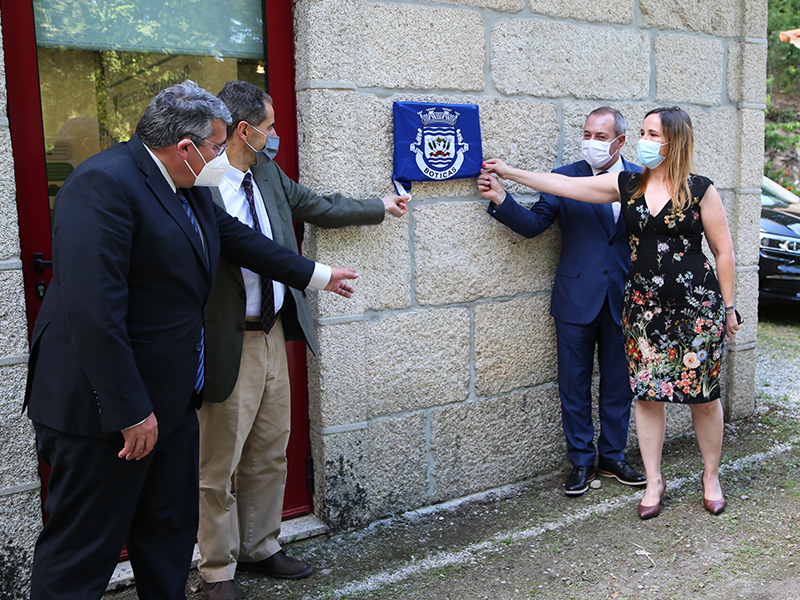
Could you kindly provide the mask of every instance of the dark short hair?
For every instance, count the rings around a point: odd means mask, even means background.
[[[231,135],[240,122],[244,121],[254,126],[263,122],[266,118],[264,102],[272,103],[272,99],[265,91],[250,83],[238,80],[232,80],[226,82],[217,97],[225,104],[230,111],[232,119],[227,128],[227,136]]]
[[[160,149],[176,143],[187,135],[191,135],[196,143],[202,145],[202,140],[213,134],[211,121],[222,120],[228,125],[231,120],[230,112],[222,101],[190,80],[186,80],[163,90],[150,102],[136,126],[136,133],[145,144],[152,149]]]
[[[626,121],[620,112],[611,107],[604,106],[595,109],[588,115],[587,119],[596,114],[598,115],[609,114],[613,115],[615,121],[614,128],[614,132],[617,137],[626,133]]]

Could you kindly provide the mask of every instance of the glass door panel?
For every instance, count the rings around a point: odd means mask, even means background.
[[[266,80],[263,8],[259,0],[140,0],[134,4],[127,0],[34,0],[34,14],[49,198],[51,210],[54,197],[64,180],[80,162],[117,142],[129,139],[145,107],[160,90],[187,79],[191,79],[215,94],[228,79],[243,79],[266,90]]]

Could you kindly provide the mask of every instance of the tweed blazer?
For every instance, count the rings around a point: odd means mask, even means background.
[[[262,196],[275,242],[294,252],[299,253],[292,221],[301,221],[327,228],[381,223],[385,214],[382,199],[353,199],[340,194],[319,195],[290,179],[275,162],[251,167],[253,178]],[[237,381],[244,336],[246,305],[246,295],[241,269],[222,258],[206,314],[206,383],[203,401],[220,403],[229,397]],[[303,340],[316,355],[317,348],[312,315],[305,290],[288,287],[280,314],[286,340]],[[212,198],[220,206],[225,208],[218,188],[211,188]]]

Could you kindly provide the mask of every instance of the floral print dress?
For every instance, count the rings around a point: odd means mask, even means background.
[[[691,203],[683,212],[674,213],[669,201],[656,216],[651,214],[644,197],[630,198],[640,178],[640,173],[621,172],[619,180],[621,199],[631,254],[631,264],[625,290],[622,324],[631,385],[635,399],[683,403],[702,403],[712,401],[720,397],[720,360],[725,328],[725,312],[717,278],[701,248],[703,230],[699,204],[711,182],[707,177],[689,175]]]

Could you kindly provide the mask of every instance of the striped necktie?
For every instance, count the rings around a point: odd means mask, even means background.
[[[276,319],[275,310],[275,305],[273,281],[262,275],[261,280],[262,291],[260,320],[263,329],[267,334],[271,329]],[[245,175],[242,184],[248,204],[254,230],[263,233],[256,211],[252,179],[252,174],[248,171]]]
[[[194,391],[199,394],[203,388],[204,382],[204,325],[201,328],[201,336],[199,344],[199,361],[194,388]],[[176,193],[184,210],[189,217],[199,237],[201,235],[188,201],[180,189],[177,189]]]

